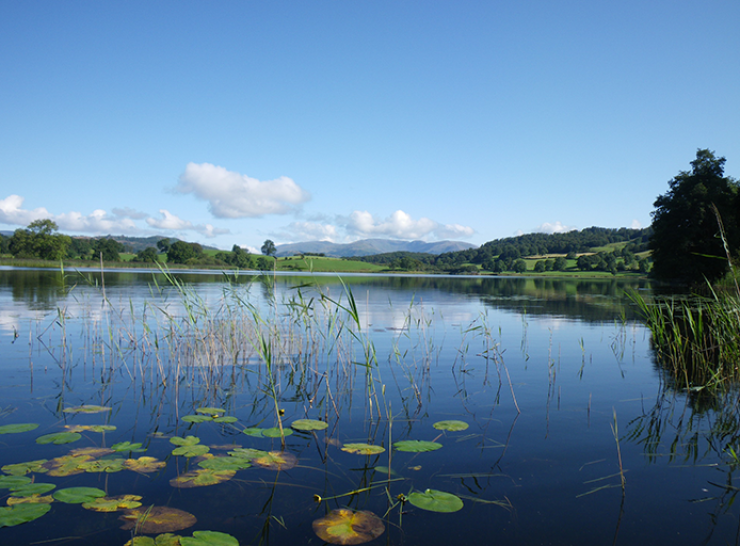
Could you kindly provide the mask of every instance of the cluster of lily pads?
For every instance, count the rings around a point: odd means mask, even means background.
[[[74,449],[64,456],[5,465],[1,469],[0,488],[9,490],[6,507],[0,507],[0,527],[9,527],[36,520],[47,513],[54,502],[79,504],[86,509],[99,512],[121,512],[122,529],[135,529],[137,535],[125,546],[227,546],[238,545],[238,541],[229,535],[212,531],[196,531],[191,538],[172,534],[195,524],[195,516],[177,509],[159,506],[143,507],[142,497],[134,495],[107,496],[106,491],[90,487],[74,487],[58,489],[55,484],[37,482],[27,474],[42,474],[53,477],[64,477],[82,473],[109,473],[127,470],[145,474],[160,471],[167,464],[153,457],[131,455],[145,451],[141,443],[119,442],[107,448],[97,447]],[[238,471],[254,466],[275,470],[287,470],[297,465],[297,457],[285,451],[269,451],[228,445],[228,455],[213,454],[211,446],[202,444],[196,435],[168,438],[173,447],[172,455],[193,459],[198,467],[169,480],[172,487],[185,488],[209,486],[230,480]],[[372,540],[384,532],[382,520],[373,513],[342,508],[331,511],[313,523],[314,531],[323,541],[334,544],[358,544]],[[454,512],[463,508],[462,499],[450,493],[428,489],[398,496],[399,502],[407,502],[420,509],[438,512]],[[276,427],[269,428],[249,427],[242,430],[244,434],[253,437],[278,438],[292,434],[293,430],[310,433],[328,428],[327,422],[311,419],[297,419],[290,424],[290,428]],[[82,432],[108,432],[116,429],[113,425],[67,425],[65,431],[42,435],[35,440],[39,444],[63,445],[79,440]],[[223,415],[225,410],[218,408],[198,408],[193,415],[186,415],[180,420],[194,424],[212,422],[222,424],[236,424],[237,418]],[[404,440],[393,443],[394,450],[418,453],[437,450],[443,446],[435,441]],[[366,443],[347,443],[340,447],[345,452],[369,456],[384,453],[385,447]],[[0,426],[0,435],[33,431],[39,426],[33,422]],[[439,421],[432,426],[441,431],[467,430],[468,425],[461,421]],[[68,413],[96,413],[110,411],[106,406],[81,406],[63,410]],[[157,534],[155,539],[137,534]]]

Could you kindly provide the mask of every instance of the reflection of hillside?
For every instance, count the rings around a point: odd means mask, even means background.
[[[28,308],[36,310],[51,310],[56,308],[58,300],[64,297],[65,291],[62,275],[60,271],[39,269],[23,270],[0,269],[0,291],[11,293],[13,301],[20,301],[25,303]]]
[[[387,302],[388,292],[397,293],[399,301],[393,302],[405,306],[412,298],[418,301],[428,291],[453,295],[466,295],[480,300],[492,307],[535,315],[548,315],[590,322],[610,322],[623,317],[629,320],[637,318],[624,294],[626,289],[644,289],[650,286],[646,279],[597,279],[522,277],[485,277],[386,275],[279,275],[274,276],[277,290],[291,292],[293,287],[304,285],[318,285],[336,296],[344,290],[343,283],[351,288],[358,299],[381,297]],[[21,301],[41,309],[54,309],[59,299],[65,297],[61,272],[53,270],[0,270],[0,288],[9,288],[15,301]],[[160,287],[168,285],[163,275],[156,272],[128,271],[105,271],[104,280],[109,298],[116,294],[128,297],[131,288],[151,285],[155,276]],[[209,284],[215,291],[226,280],[222,273],[206,272],[172,272],[185,285],[204,287]],[[67,286],[75,284],[101,287],[102,282],[100,272],[86,271],[82,273],[67,273]],[[241,274],[237,276],[230,274],[229,278],[239,284],[247,285],[253,282],[264,285],[260,280],[273,280],[273,275]]]

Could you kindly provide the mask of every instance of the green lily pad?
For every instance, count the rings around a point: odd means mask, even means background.
[[[83,405],[81,406],[64,408],[63,412],[68,413],[82,413],[89,414],[100,413],[104,412],[111,411],[112,408],[103,406],[95,405]]]
[[[281,432],[279,427],[273,427],[271,428],[267,428],[262,430],[262,436],[270,438],[277,438],[281,437]],[[288,436],[293,434],[292,430],[288,428],[283,428],[283,436]]]
[[[193,423],[201,423],[211,421],[213,420],[213,417],[209,415],[188,415],[181,417],[182,421]]]
[[[11,489],[11,496],[18,497],[24,497],[36,495],[42,495],[56,488],[56,484],[44,483],[32,483],[20,486]]]
[[[237,422],[238,420],[236,417],[232,416],[223,416],[219,417],[214,417],[213,422],[224,424]]]
[[[256,437],[262,437],[263,435],[263,429],[256,427],[247,427],[249,428],[245,428],[242,432],[245,434],[249,436]]]
[[[99,512],[111,512],[128,510],[140,507],[143,503],[139,502],[143,497],[136,495],[121,495],[114,497],[99,497],[87,502],[82,503],[83,508]]]
[[[20,433],[36,429],[39,425],[35,423],[20,423],[18,424],[11,424],[0,426],[0,435],[3,434]]]
[[[82,437],[79,433],[73,432],[59,432],[44,435],[37,438],[35,443],[42,444],[51,444],[60,445],[74,442],[78,440]]]
[[[117,452],[143,452],[147,450],[142,448],[142,443],[134,443],[127,441],[116,443],[111,446],[111,449]]]
[[[0,507],[0,528],[5,527],[10,527],[33,521],[39,518],[45,514],[50,510],[51,506],[45,503],[25,503],[16,505],[9,507]]]
[[[371,512],[367,511],[354,511],[347,509],[335,509],[325,516],[314,521],[312,525],[314,531],[320,539],[328,543],[344,545],[354,545],[368,542],[383,534],[385,527],[381,519]]]
[[[396,450],[404,452],[417,452],[415,453],[433,451],[441,448],[442,444],[430,441],[412,440],[404,440],[393,443],[393,445]]]
[[[143,507],[130,510],[118,518],[125,523],[120,528],[124,530],[130,530],[135,528],[141,533],[151,534],[160,533],[167,533],[184,529],[193,526],[197,521],[195,516],[187,512],[173,508],[161,506],[156,506],[152,507]]]
[[[116,430],[117,427],[113,425],[64,425],[68,432],[82,432],[86,431],[95,432],[104,432]]]
[[[57,490],[53,494],[54,500],[70,504],[81,504],[85,502],[90,502],[97,498],[105,496],[105,492],[99,489],[90,487],[74,487]]]
[[[32,479],[26,476],[20,476],[14,475],[12,476],[0,476],[0,489],[10,489],[20,487],[32,483]]]
[[[187,445],[175,448],[172,452],[173,455],[179,456],[183,456],[187,458],[195,457],[203,455],[209,452],[210,448],[205,445]]]
[[[97,473],[101,472],[110,473],[118,472],[123,470],[125,459],[121,458],[112,458],[110,459],[102,459],[84,462],[79,465],[79,468],[88,473]]]
[[[315,431],[327,429],[329,424],[324,421],[315,420],[311,419],[298,419],[300,420],[293,421],[290,426],[295,429],[301,431]]]
[[[192,446],[200,443],[200,438],[190,435],[185,437],[174,437],[170,438],[170,443],[179,446]]]
[[[126,469],[141,473],[150,473],[155,472],[165,467],[166,463],[153,457],[145,457],[147,456],[136,459],[128,459],[124,462],[124,466]]]
[[[364,443],[348,443],[343,445],[342,450],[346,452],[359,454],[366,455],[372,455],[381,453],[386,450],[381,446]]]
[[[180,542],[181,546],[239,546],[239,541],[231,535],[224,533],[212,531],[193,531],[193,537],[181,537]]]
[[[82,473],[85,471],[80,468],[81,464],[92,459],[92,456],[88,455],[68,455],[66,456],[58,457],[50,460],[46,463],[44,463],[44,467],[48,469],[48,475],[56,477],[64,477]]]
[[[45,473],[49,470],[42,465],[48,462],[46,459],[32,461],[6,465],[0,469],[4,473],[16,476],[23,476],[29,473]]]
[[[250,461],[246,458],[232,457],[213,457],[199,462],[198,465],[202,468],[214,470],[240,470],[248,468],[252,466]]]
[[[201,408],[197,408],[195,411],[200,414],[205,414],[214,415],[218,414],[225,413],[225,410],[220,408],[207,407],[203,407]]]
[[[203,468],[201,469],[188,472],[170,480],[170,486],[181,488],[189,488],[213,485],[230,480],[235,474],[236,470],[218,470]]]
[[[428,489],[423,492],[413,492],[408,496],[408,500],[412,505],[425,510],[436,512],[449,513],[459,511],[463,506],[463,502],[460,498],[453,494],[436,490]]]
[[[456,420],[444,420],[433,423],[433,428],[438,430],[453,431],[461,431],[465,430],[469,428],[468,424],[462,421]]]
[[[157,537],[136,536],[124,544],[124,546],[181,546],[180,540],[181,536],[170,533],[165,533],[155,536]]]
[[[252,460],[267,454],[266,451],[249,448],[237,448],[233,450],[228,452],[230,456],[250,460]]]
[[[255,464],[267,469],[276,470],[287,470],[293,468],[297,463],[296,455],[286,452],[271,451],[252,459]]]

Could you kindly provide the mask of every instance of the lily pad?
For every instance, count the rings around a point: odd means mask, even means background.
[[[53,494],[54,500],[70,504],[81,504],[85,502],[90,502],[97,498],[105,496],[105,492],[97,488],[87,487],[74,487],[57,490]]]
[[[271,428],[267,428],[262,430],[262,436],[270,438],[281,438],[281,432],[279,427],[273,427]],[[283,432],[283,436],[288,436],[293,434],[293,430],[284,427]]]
[[[204,468],[188,472],[170,480],[170,485],[179,488],[190,488],[214,485],[220,483],[230,480],[235,474],[236,470],[219,470]]]
[[[37,438],[35,443],[42,444],[51,444],[60,445],[74,442],[80,439],[81,435],[75,432],[58,432],[44,435]]]
[[[197,521],[195,516],[187,512],[173,508],[161,506],[146,507],[130,510],[118,518],[125,523],[120,528],[124,530],[136,529],[140,532],[147,534],[167,533],[184,529],[193,526]]]
[[[428,489],[423,492],[413,492],[408,496],[408,500],[412,505],[425,510],[436,512],[449,513],[459,511],[463,506],[463,502],[460,498],[453,494],[436,490]]]
[[[0,489],[10,489],[20,487],[32,483],[32,479],[26,476],[15,476],[0,476]]]
[[[354,545],[368,542],[383,534],[385,527],[381,519],[371,512],[367,511],[354,511],[347,509],[335,509],[325,516],[314,521],[312,525],[314,531],[320,539],[328,543],[344,545]]]
[[[179,456],[183,456],[188,458],[192,457],[201,456],[209,452],[210,448],[205,445],[186,445],[175,448],[172,452],[173,455]]]
[[[220,408],[206,407],[201,407],[203,408],[199,408],[195,409],[196,413],[202,414],[215,415],[225,413],[225,410]]]
[[[213,422],[224,424],[233,423],[238,421],[237,417],[231,416],[223,416],[219,417],[214,417]]]
[[[56,488],[56,484],[44,483],[32,483],[12,488],[11,489],[11,496],[18,497],[27,497],[35,495],[42,495]]]
[[[95,498],[94,500],[82,503],[83,508],[99,512],[111,512],[128,510],[140,507],[142,503],[140,501],[143,497],[136,495],[122,495],[114,497],[103,497]]]
[[[35,495],[20,497],[8,497],[6,501],[8,506],[12,506],[20,504],[50,504],[54,502],[53,496],[49,495],[45,496]]]
[[[359,454],[364,455],[372,455],[381,453],[386,450],[381,446],[364,443],[346,443],[341,449],[346,452]]]
[[[213,420],[213,417],[209,415],[186,415],[180,419],[185,422],[196,423],[201,423],[211,421]]]
[[[300,420],[293,421],[290,426],[295,429],[301,431],[314,431],[323,430],[329,427],[327,422],[311,419],[298,419]]]
[[[160,461],[153,457],[144,456],[137,459],[128,459],[124,462],[124,466],[126,469],[141,473],[150,473],[158,471],[166,466],[166,462]]]
[[[249,436],[256,437],[262,437],[263,435],[263,429],[256,427],[250,427],[243,429],[243,433]]]
[[[36,429],[39,425],[35,423],[20,423],[18,424],[11,424],[0,426],[0,435],[3,434],[20,433]]]
[[[88,456],[92,458],[96,458],[115,453],[112,448],[95,447],[87,447],[85,448],[77,448],[70,451],[68,455],[77,456]]]
[[[68,429],[68,432],[82,432],[86,431],[95,432],[104,432],[116,430],[117,427],[113,425],[65,425],[65,428]]]
[[[49,460],[47,463],[44,463],[44,467],[48,469],[48,475],[55,477],[64,477],[82,473],[85,471],[79,467],[81,464],[92,459],[92,457],[88,455],[68,455]]]
[[[180,540],[181,536],[169,533],[165,533],[155,536],[157,537],[136,536],[124,544],[124,546],[181,546]]]
[[[297,464],[297,460],[296,456],[290,453],[286,452],[271,451],[252,459],[255,464],[267,469],[276,470],[287,470],[292,468]]]
[[[438,430],[453,431],[461,431],[465,430],[469,428],[468,424],[462,421],[456,420],[444,420],[433,423],[433,428]]]
[[[101,472],[110,473],[118,472],[124,469],[124,465],[125,459],[121,458],[113,458],[109,459],[102,459],[84,462],[79,465],[79,468],[88,473],[97,473]]]
[[[393,445],[396,450],[404,452],[427,452],[436,450],[441,448],[442,444],[430,441],[412,440],[404,440],[393,443]]]
[[[45,459],[38,460],[13,464],[3,466],[0,470],[5,473],[16,476],[23,476],[29,473],[45,473],[49,471],[43,465],[49,461]]]
[[[109,411],[113,408],[109,407],[96,405],[83,405],[80,406],[64,408],[63,412],[68,413],[82,413],[89,414],[100,413]]]
[[[199,462],[198,465],[202,468],[214,470],[231,470],[235,471],[245,469],[251,467],[251,463],[248,459],[236,457],[232,457],[213,457]]]
[[[228,452],[230,456],[250,460],[250,461],[263,456],[267,454],[268,452],[261,450],[250,448],[237,448],[233,450]]]
[[[200,438],[195,436],[189,435],[185,437],[174,437],[170,438],[170,443],[179,446],[190,446],[195,445],[200,443]]]
[[[142,443],[134,443],[127,441],[112,444],[111,448],[113,451],[120,452],[143,452],[147,450],[142,448]]]
[[[193,531],[193,537],[180,537],[180,546],[239,546],[239,541],[234,537],[225,533],[210,531]]]
[[[10,527],[33,521],[39,518],[45,514],[50,510],[51,506],[45,503],[24,503],[8,507],[0,507],[0,528],[5,527]]]

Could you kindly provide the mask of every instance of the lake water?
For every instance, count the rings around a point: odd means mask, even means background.
[[[165,531],[122,530],[124,511],[99,512],[64,500],[68,488],[92,487],[111,497],[137,494],[143,507],[169,507],[190,513],[198,520],[175,534],[188,537],[203,529],[229,534],[243,544],[324,544],[314,530],[314,521],[335,509],[373,512],[385,529],[371,544],[737,544],[740,531],[734,474],[738,466],[729,449],[738,450],[738,393],[720,397],[677,390],[651,354],[649,335],[636,316],[624,291],[648,291],[645,281],[413,276],[227,276],[205,272],[177,273],[173,282],[150,272],[67,272],[0,269],[0,425],[37,424],[36,429],[0,434],[0,465],[5,476],[24,475],[35,484],[50,484],[53,501],[45,515],[27,523],[0,528],[0,544],[124,545],[133,535],[155,537]],[[420,506],[439,491],[463,501],[461,510],[435,513]],[[0,505],[31,494],[0,476]],[[208,471],[208,460],[240,459],[249,468]],[[441,444],[434,451],[402,451],[406,439]],[[38,443],[50,434],[79,430],[72,443]],[[385,449],[371,456],[342,450],[357,442]],[[306,430],[297,420],[326,422],[324,430]],[[446,430],[436,422],[463,421],[466,430]],[[156,458],[155,468],[134,468],[140,457]],[[72,452],[78,448],[117,448],[117,452]],[[98,414],[78,411],[92,406],[104,407]],[[141,452],[121,445],[141,443]],[[283,449],[279,425],[286,430]]]

